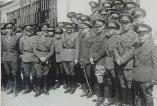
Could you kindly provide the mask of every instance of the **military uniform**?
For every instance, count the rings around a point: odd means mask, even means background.
[[[137,45],[132,49],[122,56],[120,60],[121,60],[121,64],[123,64],[129,60],[134,57],[133,77],[134,83],[133,88],[136,93],[137,97],[138,95],[142,93],[137,93],[138,92],[142,92],[143,95],[140,95],[140,99],[141,98],[144,98],[144,102],[146,106],[154,106],[153,103],[152,93],[153,89],[153,84],[152,84],[154,80],[157,81],[157,55],[156,57],[157,52],[157,48],[153,41],[152,37],[149,35],[142,35],[143,30],[145,33],[150,34],[151,30],[150,26],[143,24],[139,24],[137,28],[137,32],[139,35],[139,37],[148,36],[150,36],[149,37],[146,42],[143,43],[138,46]],[[136,105],[134,99],[133,104],[134,105]],[[135,99],[139,100],[138,98],[134,97]],[[142,101],[137,101],[140,102]]]
[[[20,44],[21,60],[22,60],[21,64],[23,69],[24,82],[25,92],[24,90],[23,94],[29,93],[31,90],[30,81],[30,77],[31,73],[34,74],[33,76],[35,76],[35,71],[33,68],[34,68],[34,66],[35,58],[33,53],[34,39],[36,38],[32,37],[31,38],[32,34],[31,32],[30,35],[28,35],[24,34],[20,39]],[[25,27],[25,31],[29,31],[27,30],[31,31],[32,30],[32,26],[31,28],[29,25]]]
[[[48,35],[47,34],[49,33],[45,33],[49,30],[48,29],[47,25],[42,25],[44,26],[41,26],[42,31],[40,36],[36,36],[36,38],[34,42],[35,42],[33,50],[33,52],[35,56],[35,57],[38,61],[35,62],[35,69],[37,72],[37,90],[35,95],[34,96],[36,97],[40,95],[42,93],[41,90],[47,95],[49,95],[48,91],[47,80],[47,76],[49,72],[50,68],[50,66],[49,62],[51,57],[54,53],[54,39]]]
[[[74,80],[75,76],[74,63],[75,58],[76,44],[75,46],[76,39],[78,35],[78,33],[77,32],[73,32],[73,27],[71,23],[69,23],[66,27],[67,31],[69,30],[71,30],[70,33],[66,32],[67,33],[63,34],[62,39],[63,37],[62,42],[62,48],[64,48],[60,51],[62,52],[60,53],[63,66],[64,70],[66,73],[68,83],[67,86],[68,87],[66,91],[65,92],[65,93],[69,93],[69,91],[72,95],[74,93],[75,89],[75,84],[74,86],[75,82],[74,84],[75,78]]]
[[[91,72],[90,57],[91,49],[93,42],[94,38],[96,35],[96,34],[95,30],[91,29],[90,28],[91,27],[92,27],[91,25],[84,23],[83,23],[80,25],[82,29],[87,28],[89,28],[89,29],[89,31],[85,33],[84,34],[81,30],[80,32],[76,42],[76,49],[75,60],[77,60],[81,62],[81,63],[84,67],[83,71],[82,69],[82,74],[84,75],[85,74],[87,75],[90,86],[91,86],[92,82],[91,78],[90,80],[91,76]],[[86,86],[88,85],[84,84],[86,83],[86,80],[83,76],[82,80],[83,80],[83,85],[85,89],[84,88],[84,92],[81,96],[81,97],[83,96],[87,96],[88,94],[88,97],[91,97],[91,92],[89,92],[90,88]],[[83,72],[85,69],[86,71],[86,73]]]
[[[8,76],[8,83],[7,83],[9,87],[8,94],[13,93],[13,89],[16,90],[16,77],[18,69],[18,60],[19,52],[18,54],[19,50],[18,41],[19,38],[16,36],[10,33],[11,34],[8,34],[4,36],[2,36],[2,62],[4,66],[6,72]],[[12,30],[13,27],[12,24],[6,24],[6,28],[8,31],[8,29]],[[17,96],[16,94],[15,96]]]

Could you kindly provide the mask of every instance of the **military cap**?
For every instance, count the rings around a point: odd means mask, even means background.
[[[14,23],[6,23],[5,26],[6,29],[13,29],[14,27]]]
[[[30,25],[26,25],[24,28],[24,30],[28,31],[33,30],[33,27]]]
[[[97,2],[91,1],[90,0],[89,5],[91,8],[97,8],[99,5]]]
[[[54,32],[54,28],[51,27],[49,28],[48,29],[49,32]]]
[[[82,15],[80,18],[81,21],[90,21],[90,17],[86,15]]]
[[[152,30],[151,26],[150,26],[146,24],[138,24],[137,26],[136,24],[135,31],[135,32],[139,33],[138,34],[142,32],[147,32],[148,33],[152,31]]]
[[[110,15],[111,19],[119,19],[120,14],[121,14],[118,10],[114,9],[109,9],[107,10],[109,15]]]
[[[93,28],[93,25],[89,23],[82,22],[79,27],[82,29],[91,28]]]
[[[98,12],[102,15],[108,14],[107,13],[107,12],[105,8],[101,8]]]
[[[124,8],[133,8],[140,7],[136,2],[130,1],[129,2],[125,2],[124,4]]]
[[[133,15],[132,17],[130,14],[122,13],[119,17],[119,22],[122,23],[133,23],[134,21]]]
[[[73,25],[71,23],[67,23],[65,26],[65,28],[73,28]]]
[[[107,22],[106,21],[102,19],[98,19],[93,22],[94,26],[98,27],[103,25]]]
[[[102,5],[104,8],[112,8],[112,4],[109,2],[103,2]]]
[[[57,27],[56,27],[54,31],[55,34],[62,34],[63,32],[63,30],[61,28]]]
[[[22,32],[22,29],[19,27],[18,26],[15,30],[16,33]]]
[[[120,27],[119,23],[117,21],[111,20],[112,21],[108,21],[105,26],[106,26],[107,29],[112,29],[110,28],[117,29],[117,31]]]
[[[67,15],[68,18],[75,17],[75,14],[77,13],[73,12],[69,12]]]
[[[146,11],[144,9],[140,8],[135,8],[132,12],[131,10],[131,15],[134,17],[141,16],[145,17],[146,15]]]
[[[57,25],[57,27],[63,27],[68,23],[66,22],[59,22]]]
[[[120,4],[118,5],[123,5],[123,1],[121,0],[114,0],[112,3],[112,5],[115,5]]]

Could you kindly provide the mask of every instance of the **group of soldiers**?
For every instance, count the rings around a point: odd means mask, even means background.
[[[31,93],[32,89],[35,93],[34,97],[38,97],[43,93],[49,96],[49,80],[53,77],[48,76],[50,73],[55,72],[53,76],[54,85],[52,89],[54,90],[59,88],[62,84],[65,90],[64,93],[74,94],[77,88],[82,89],[83,93],[79,96],[89,98],[97,94],[97,98],[92,101],[96,102],[96,106],[154,106],[152,94],[153,88],[157,80],[157,45],[155,45],[151,34],[152,28],[148,25],[144,23],[144,18],[146,15],[146,11],[139,6],[136,2],[119,0],[106,0],[100,4],[93,1],[89,2],[89,6],[91,7],[92,14],[89,16],[81,13],[69,12],[67,15],[71,22],[59,22],[56,27],[50,27],[48,23],[45,23],[38,26],[36,25],[27,25],[22,28],[16,27],[11,23],[5,24],[1,31],[2,55],[2,89],[9,94],[13,93],[16,97],[20,86],[22,86],[23,94]]]

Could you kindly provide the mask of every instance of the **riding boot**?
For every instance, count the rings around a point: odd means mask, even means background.
[[[32,87],[34,92],[36,92],[37,88],[37,76],[33,76],[32,81]]]
[[[82,84],[83,89],[83,93],[79,96],[82,97],[87,96],[89,92],[87,89],[87,87],[85,83]]]
[[[71,75],[71,89],[70,94],[74,94],[76,90],[76,85],[74,84],[76,84],[75,80],[75,76],[73,75]]]
[[[44,81],[43,79],[44,82],[43,85],[44,85],[43,88],[43,93],[47,95],[49,95],[49,92],[47,84],[48,83],[47,80],[47,75],[43,76]]]
[[[42,92],[41,93],[41,89],[42,77],[37,77],[37,85],[36,94],[33,96],[36,97],[40,96]]]
[[[55,84],[53,88],[53,90],[55,90],[59,88],[60,86],[61,85],[59,79],[60,81],[59,77],[59,73],[56,74],[56,79]]]
[[[12,75],[9,75],[8,78],[7,86],[8,86],[7,94],[9,94],[13,93],[13,81],[14,79]]]
[[[17,82],[17,76],[14,76],[14,81],[13,86],[14,90],[13,88],[14,97],[17,97],[18,95]]]
[[[63,92],[65,93],[69,93],[71,90],[71,84],[70,79],[71,81],[71,76],[69,75],[67,75],[67,87],[65,91]]]
[[[104,95],[104,84],[103,83],[99,83],[98,86],[98,94],[99,98],[98,96],[98,102],[97,100],[96,106],[101,106],[99,105],[103,104],[104,98],[103,99]]]
[[[30,83],[30,77],[29,76],[25,76],[24,81],[25,79],[24,83],[25,81],[25,89],[23,93],[21,94],[26,94],[31,92]]]

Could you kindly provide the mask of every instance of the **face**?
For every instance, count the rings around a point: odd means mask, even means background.
[[[15,34],[18,36],[22,36],[22,34],[23,33],[19,32]]]
[[[107,31],[107,36],[110,37],[115,34],[115,29],[113,28],[109,28]]]
[[[55,34],[55,37],[58,39],[62,38],[61,37],[61,35],[59,34]]]
[[[72,33],[73,31],[73,29],[71,28],[66,28],[66,32],[68,33]]]
[[[32,31],[30,30],[25,30],[25,34],[27,35],[31,35],[32,33]]]
[[[74,17],[71,17],[70,20],[72,23],[76,23],[77,21],[78,20]]]
[[[136,24],[139,24],[144,22],[144,17],[142,16],[138,16],[140,17],[135,17],[135,20]]]
[[[49,32],[49,35],[52,36],[55,34],[53,32]]]
[[[8,28],[6,30],[6,34],[11,35],[13,32],[13,30]]]
[[[104,29],[104,25],[103,25],[96,27],[97,31],[100,32]]]
[[[85,33],[89,32],[89,28],[86,28],[82,29],[82,32]]]
[[[147,32],[142,32],[139,34],[140,42],[144,42],[149,38],[151,34]]]
[[[113,7],[113,8],[117,10],[121,10],[123,8],[122,4],[118,3]]]
[[[121,23],[121,24],[123,31],[128,31],[131,27],[132,29],[132,23],[124,22],[125,23]]]

